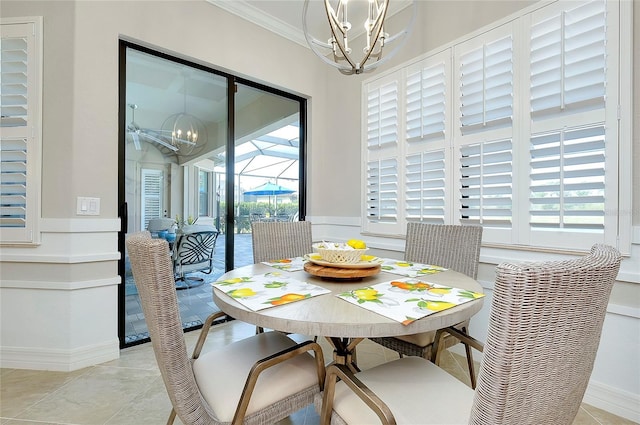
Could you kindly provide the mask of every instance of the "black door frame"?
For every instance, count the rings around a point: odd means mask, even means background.
[[[118,90],[118,203],[119,207],[118,216],[120,220],[121,226],[118,236],[118,249],[120,253],[120,259],[118,263],[118,270],[121,280],[118,290],[118,335],[120,342],[120,349],[150,341],[145,339],[125,344],[125,238],[128,227],[128,214],[125,195],[126,109],[126,57],[127,49],[132,49],[188,66],[223,77],[227,78],[227,111],[226,182],[225,199],[226,203],[225,218],[227,225],[227,229],[234,229],[235,151],[235,101],[236,85],[241,84],[299,102],[300,115],[299,154],[299,219],[304,221],[306,213],[306,173],[307,151],[306,147],[307,133],[306,127],[307,119],[307,100],[297,95],[218,70],[213,67],[199,63],[138,44],[124,39],[119,39]],[[234,268],[234,236],[229,237],[228,232],[225,238],[225,272]]]

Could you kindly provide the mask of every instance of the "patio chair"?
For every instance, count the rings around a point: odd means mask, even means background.
[[[424,358],[404,357],[356,374],[343,365],[328,366],[323,400],[316,395],[316,409],[321,410],[321,424],[367,424],[374,423],[393,424],[457,424],[466,423],[483,425],[572,424],[581,404],[594,364],[610,293],[620,267],[621,257],[618,251],[608,245],[594,245],[588,255],[572,260],[516,264],[506,263],[498,264],[488,332],[476,391]],[[477,341],[450,328],[451,332],[479,349],[484,348]]]
[[[168,424],[173,424],[176,414],[185,425],[259,424],[274,423],[307,406],[322,389],[324,377],[324,359],[320,346],[310,341],[298,344],[283,334],[276,332],[262,333],[204,353],[202,349],[212,324],[226,315],[221,312],[210,315],[205,321],[191,358],[187,353],[167,241],[160,239],[152,239],[146,231],[127,236],[126,244],[155,356],[172,405]]]
[[[219,232],[214,230],[204,230],[178,234],[174,249],[174,271],[179,289],[196,286],[200,285],[204,283],[204,279],[198,277],[184,276],[188,273],[198,272],[209,274],[214,270],[213,265],[213,257],[216,243]]]
[[[266,261],[302,256],[312,252],[312,238],[311,223],[307,221],[299,221],[295,222],[252,222],[251,226],[252,230],[253,255],[255,263]]]
[[[405,256],[406,261],[430,264],[445,267],[467,275],[475,279],[477,278],[479,259],[483,228],[479,226],[453,225],[442,225],[413,222],[409,222],[407,226]],[[371,338],[371,340],[387,348],[397,351],[400,355],[419,356],[432,360],[437,366],[440,362],[442,351],[451,347],[461,341],[444,330],[423,333],[392,337]],[[465,343],[465,349],[470,380],[472,389],[476,384],[476,378],[471,347]],[[467,335],[469,320],[455,326]]]

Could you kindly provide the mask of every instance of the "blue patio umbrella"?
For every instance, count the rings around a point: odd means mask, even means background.
[[[295,191],[273,183],[269,182],[264,184],[257,187],[244,192],[244,195],[269,196],[269,206],[270,204],[271,196],[281,195],[294,193]]]
[[[244,192],[245,195],[253,195],[272,196],[295,193],[295,191],[276,184],[270,183],[272,182],[268,182],[262,185]]]

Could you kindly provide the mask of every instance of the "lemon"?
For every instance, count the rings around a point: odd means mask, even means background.
[[[347,242],[347,246],[348,245],[355,249],[364,249],[366,248],[366,244],[364,241],[356,239],[351,239]]]
[[[431,293],[441,295],[447,294],[451,292],[451,288],[432,288],[428,290]]]
[[[256,292],[252,290],[254,289],[248,288],[241,288],[229,292],[228,294],[232,297],[235,298],[243,298],[250,297],[256,295]]]
[[[455,306],[455,304],[453,303],[441,301],[427,301],[426,303],[426,307],[428,310],[437,311],[441,311]]]
[[[365,289],[359,289],[354,291],[354,294],[358,299],[363,300],[374,300],[376,299],[378,295],[378,291],[374,289],[367,288]]]

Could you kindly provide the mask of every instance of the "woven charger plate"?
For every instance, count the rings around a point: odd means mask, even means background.
[[[381,264],[373,265],[372,267],[364,268],[343,268],[332,266],[325,266],[309,262],[304,263],[304,269],[307,273],[324,278],[347,280],[355,280],[374,275],[380,272],[381,268]]]

